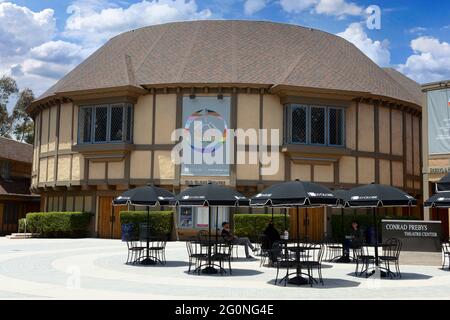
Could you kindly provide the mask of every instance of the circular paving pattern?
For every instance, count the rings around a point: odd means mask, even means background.
[[[126,265],[126,245],[118,240],[94,239],[38,239],[10,240],[0,237],[0,299],[187,299],[383,299],[387,296],[391,299],[450,299],[450,272],[442,270],[436,266],[423,266],[401,265],[402,279],[359,278],[354,275],[354,265],[325,263],[323,274],[325,285],[303,286],[286,286],[273,284],[277,269],[260,267],[259,259],[239,259],[232,262],[233,275],[199,275],[186,273],[188,268],[186,247],[184,242],[169,242],[166,251],[167,265],[146,266]]]

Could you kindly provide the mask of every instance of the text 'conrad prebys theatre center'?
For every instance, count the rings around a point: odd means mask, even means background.
[[[86,211],[96,213],[90,230],[101,237],[120,237],[119,208],[111,215],[111,200],[126,189],[151,183],[177,193],[190,186],[213,181],[234,187],[245,195],[251,196],[271,184],[294,179],[318,182],[334,189],[345,189],[374,182],[399,187],[419,199],[422,195],[421,160],[421,107],[424,97],[418,84],[394,70],[380,68],[353,45],[340,37],[321,31],[297,26],[267,22],[233,21],[196,21],[157,25],[127,32],[113,38],[36,100],[28,110],[36,122],[32,184],[33,191],[41,194],[43,211]],[[172,152],[177,141],[172,140],[176,128],[194,135],[199,123],[202,130],[215,129],[222,133],[220,139],[202,136],[203,144],[190,146],[193,153],[214,155],[220,148],[227,149],[232,131],[240,129],[249,133],[247,139],[232,138],[233,157],[222,163],[178,163],[173,161]],[[180,237],[196,233],[208,225],[208,211],[201,208],[182,208],[175,220]],[[321,239],[330,229],[331,208],[308,209],[308,220],[302,210],[300,227],[307,225],[310,239]],[[219,220],[233,220],[233,214],[241,212],[270,212],[271,209],[221,208]],[[421,215],[421,205],[412,209],[380,209],[386,216]],[[268,162],[260,161],[261,150],[267,150]],[[292,215],[292,229],[296,226],[296,215]],[[237,161],[243,154],[248,161]],[[260,129],[267,129],[265,137]],[[274,170],[264,170],[273,165]]]

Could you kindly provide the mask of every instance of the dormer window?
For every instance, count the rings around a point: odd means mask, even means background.
[[[320,145],[327,146],[344,146],[344,120],[345,110],[341,107],[334,107],[313,105],[293,104],[289,104],[285,106],[285,122],[284,139],[285,143],[290,144]]]
[[[131,133],[132,131],[132,105],[127,103],[119,103],[115,104],[106,104],[80,107],[79,115],[78,138],[78,144],[101,143],[130,142],[132,141]]]

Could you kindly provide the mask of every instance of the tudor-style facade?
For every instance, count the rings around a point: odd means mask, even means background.
[[[399,187],[420,198],[422,194],[421,121],[420,87],[396,71],[375,66],[358,51],[330,35],[320,34],[318,40],[335,41],[363,62],[355,60],[356,74],[366,72],[368,68],[384,79],[385,85],[398,88],[397,94],[383,93],[360,89],[352,82],[342,88],[337,73],[325,70],[323,77],[332,77],[316,86],[302,84],[300,74],[294,85],[291,79],[300,61],[294,61],[286,66],[285,81],[262,80],[256,76],[258,68],[274,69],[268,64],[270,59],[256,66],[254,70],[244,70],[242,77],[255,72],[254,83],[237,75],[228,76],[228,69],[223,72],[222,82],[199,66],[195,76],[182,77],[189,72],[191,62],[196,66],[203,61],[208,68],[227,63],[218,59],[222,53],[207,46],[208,52],[203,52],[203,60],[194,54],[201,38],[213,41],[216,24],[228,27],[238,38],[242,36],[235,24],[239,24],[256,32],[269,32],[273,29],[289,38],[309,32],[294,26],[256,22],[200,22],[163,25],[166,35],[176,29],[203,33],[203,38],[197,34],[184,62],[179,65],[180,70],[174,79],[168,79],[154,66],[152,76],[156,73],[161,79],[140,79],[140,70],[146,65],[145,58],[124,58],[125,72],[135,82],[124,86],[84,85],[82,78],[91,76],[77,69],[62,80],[62,85],[37,100],[28,110],[36,122],[32,184],[33,191],[40,193],[45,210],[81,210],[94,212],[97,216],[92,226],[92,232],[102,237],[119,236],[118,210],[111,216],[111,199],[128,188],[153,183],[177,193],[188,186],[213,181],[232,186],[247,195],[252,195],[273,183],[295,179],[322,183],[333,189],[344,188],[375,182]],[[171,135],[176,128],[184,128],[194,109],[206,102],[213,111],[218,113],[229,129],[279,129],[279,168],[274,174],[264,175],[260,164],[231,164],[212,173],[211,167],[186,168],[171,161],[171,151],[174,146]],[[302,212],[301,229],[308,222],[308,233],[311,238],[321,238],[328,228],[331,209],[311,209],[306,223]],[[177,213],[177,223],[180,236],[188,235],[205,226],[202,212],[193,215],[192,209]],[[240,68],[248,68],[236,62],[245,57],[234,47],[230,72],[239,73]],[[163,40],[156,35],[148,55],[154,55],[165,46],[157,45]],[[413,214],[421,217],[421,206],[408,213],[392,209],[389,214]],[[98,60],[105,48],[88,59],[88,64],[107,62]],[[253,146],[234,146],[235,150],[244,150],[249,157],[254,151]],[[230,211],[220,212],[222,221],[230,218]],[[258,61],[257,46],[248,49]],[[105,46],[116,47],[117,38]],[[70,88],[70,83],[76,77],[81,79]],[[105,75],[95,69],[100,80]],[[144,34],[154,27],[140,29]],[[242,42],[230,39],[236,46]],[[166,65],[166,72],[171,74],[170,66]],[[215,55],[216,61],[211,62],[211,55]]]

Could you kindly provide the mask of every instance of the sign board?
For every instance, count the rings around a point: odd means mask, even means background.
[[[222,100],[214,96],[195,96],[195,99],[188,96],[183,96],[183,108],[182,115],[183,129],[188,132],[190,137],[189,146],[191,150],[191,158],[189,163],[182,163],[181,168],[181,176],[197,176],[226,177],[230,176],[230,166],[226,161],[227,157],[226,150],[226,137],[230,126],[231,96],[223,96]],[[219,149],[222,153],[222,158],[219,163],[209,164],[205,163],[202,159],[205,154],[213,154],[219,152]],[[205,135],[208,129],[215,129],[223,135],[218,141],[211,140]],[[198,163],[194,162],[196,158],[202,160]]]
[[[428,221],[396,220],[382,220],[382,241],[384,242],[391,238],[397,238],[403,242],[402,250],[408,251],[437,252],[441,251],[441,221]]]
[[[428,124],[429,138],[429,154],[445,154],[450,153],[450,89],[443,89],[439,90],[427,91]]]

